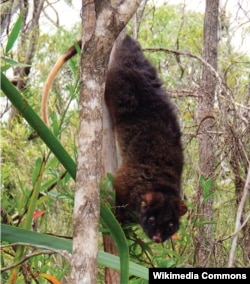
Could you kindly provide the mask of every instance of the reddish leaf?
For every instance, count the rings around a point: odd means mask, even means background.
[[[52,284],[60,284],[60,281],[53,276],[43,273],[40,273],[40,276],[46,279]]]
[[[34,211],[33,218],[34,219],[35,219],[44,214],[46,211],[36,211],[35,213]]]

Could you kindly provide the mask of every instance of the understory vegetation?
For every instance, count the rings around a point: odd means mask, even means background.
[[[238,238],[237,246],[233,254],[235,267],[250,267],[250,208],[249,197],[242,201],[249,169],[250,147],[250,82],[250,56],[247,52],[239,51],[233,40],[234,28],[228,14],[219,30],[217,84],[213,113],[214,127],[213,133],[215,165],[212,175],[208,178],[202,174],[199,161],[199,146],[200,124],[197,120],[197,105],[201,87],[203,27],[203,14],[187,10],[181,5],[165,5],[157,7],[148,4],[138,22],[132,19],[127,28],[128,33],[137,37],[146,55],[157,69],[165,87],[175,104],[180,119],[185,160],[182,184],[184,197],[188,208],[187,214],[183,216],[180,229],[174,237],[162,244],[157,244],[148,239],[138,226],[132,224],[125,228],[129,250],[130,261],[145,268],[154,267],[200,267],[200,261],[197,250],[199,241],[198,236],[200,228],[210,228],[212,232],[212,244],[203,243],[202,246],[212,248],[207,255],[207,262],[210,267],[228,267],[232,251],[232,241],[237,233]],[[1,202],[1,223],[10,226],[27,230],[22,242],[30,245],[15,246],[10,244],[20,242],[22,231],[11,234],[6,227],[1,228],[3,233],[1,254],[2,270],[1,276],[3,283],[10,281],[10,277],[16,276],[16,283],[58,283],[52,281],[67,279],[70,272],[70,267],[66,253],[58,253],[57,239],[43,243],[32,245],[27,232],[31,231],[51,237],[59,237],[68,242],[72,241],[72,216],[73,212],[75,183],[73,175],[77,158],[77,145],[78,121],[79,67],[80,57],[78,53],[60,71],[50,92],[49,107],[49,130],[53,134],[52,145],[57,139],[69,156],[68,167],[72,166],[72,173],[63,165],[64,153],[59,153],[57,157],[46,142],[38,136],[37,131],[25,118],[25,114],[13,107],[13,103],[5,92],[1,92],[1,175],[2,179]],[[59,26],[53,34],[40,31],[34,38],[34,30],[25,31],[28,25],[23,16],[6,26],[5,43],[1,45],[2,57],[1,62],[2,72],[11,82],[12,75],[21,76],[20,70],[29,67],[29,71],[16,86],[36,115],[41,117],[41,93],[48,73],[59,56],[81,36],[80,23],[76,25],[69,31]],[[113,211],[114,194],[112,190],[113,177],[110,172],[100,181],[101,203]],[[212,220],[201,215],[202,206],[213,199],[213,213]],[[99,276],[99,283],[104,283],[104,263],[112,262],[110,257],[100,255]],[[104,217],[100,222],[100,251],[103,251],[102,234],[111,234]],[[130,276],[130,283],[147,283],[147,273],[142,269],[140,275]],[[35,51],[29,62],[25,62],[30,44],[34,40]],[[235,233],[236,223],[240,213],[240,230]],[[249,32],[250,27],[243,25],[242,34]],[[200,187],[203,193],[201,197],[198,193]]]

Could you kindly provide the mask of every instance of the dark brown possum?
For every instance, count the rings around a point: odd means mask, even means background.
[[[187,209],[181,197],[181,177],[183,169],[184,158],[181,142],[181,132],[174,106],[164,89],[155,69],[145,57],[138,43],[127,35],[116,47],[106,77],[105,101],[109,111],[116,135],[122,160],[120,166],[114,176],[114,187],[116,194],[116,216],[120,223],[133,222],[140,224],[149,238],[158,243],[163,242],[173,235],[180,227],[180,217],[186,213]],[[61,62],[65,61],[71,57],[67,53],[67,57],[61,57]]]
[[[130,221],[140,223],[146,234],[155,242],[163,242],[171,236],[179,229],[179,218],[186,213],[187,208],[181,198],[181,178],[184,159],[181,141],[181,132],[174,106],[164,89],[155,69],[145,57],[138,43],[127,35],[122,43],[116,47],[106,78],[105,100],[112,119],[122,159],[122,163],[115,174],[114,185],[116,193],[116,215],[121,224]]]

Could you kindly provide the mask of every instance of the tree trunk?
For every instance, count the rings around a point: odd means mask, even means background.
[[[26,87],[31,68],[33,58],[35,54],[36,49],[37,39],[39,36],[39,21],[41,13],[43,9],[44,0],[36,0],[33,5],[30,5],[29,2],[24,1],[20,1],[20,3],[14,2],[12,4],[14,7],[13,13],[19,6],[20,12],[23,16],[22,30],[20,34],[21,38],[19,42],[18,53],[18,62],[26,64],[31,66],[23,67],[18,67],[14,68],[14,78],[12,82],[20,91],[23,91]],[[13,125],[13,121],[17,114],[17,110],[12,106],[8,121],[9,130],[12,130]],[[30,23],[28,16],[29,13],[32,13],[32,18]],[[8,17],[11,19],[13,14]]]
[[[103,153],[102,157],[103,167],[103,171],[102,176],[105,176],[106,173],[111,173],[113,174],[117,167],[117,153],[116,149],[115,136],[113,131],[109,114],[107,107],[104,104],[103,119]],[[103,234],[103,241],[104,251],[114,255],[118,255],[118,251],[116,245],[114,241],[110,235]],[[116,283],[120,283],[120,275],[118,271],[109,268],[105,268],[105,283],[108,284]]]
[[[103,154],[102,159],[103,167],[103,171],[102,175],[105,176],[106,173],[110,173],[114,174],[115,170],[117,169],[118,163],[116,144],[115,136],[109,113],[106,105],[104,105],[103,120]],[[110,235],[103,234],[103,241],[104,251],[114,255],[118,255],[117,247],[113,239]],[[107,284],[120,283],[120,275],[119,271],[108,268],[105,268],[105,283]],[[117,42],[123,39],[125,35],[125,29],[119,35],[115,42]],[[116,47],[116,44],[114,44],[110,55],[109,64],[113,59],[112,54]],[[110,205],[115,207],[115,204]]]
[[[214,151],[214,145],[215,141],[214,136],[214,122],[215,118],[213,114],[216,83],[216,79],[210,70],[206,65],[203,65],[201,88],[198,104],[199,139],[199,160],[201,173],[206,179],[210,178],[214,178],[214,166],[215,162]],[[217,71],[217,45],[218,41],[217,37],[218,25],[218,16],[219,0],[206,0],[206,6],[204,24],[203,47],[203,58]],[[199,262],[199,266],[205,267],[210,266],[209,260],[209,256],[212,251],[212,224],[208,224],[201,227],[198,232],[198,241],[197,245]],[[201,186],[199,189],[199,199],[201,203],[201,221],[213,221],[213,198],[209,198],[206,202],[202,203],[204,196]],[[213,183],[210,192],[214,191]]]
[[[135,12],[139,4],[139,1],[109,1],[92,1],[82,0],[83,43],[81,61],[81,86],[79,102],[80,114],[80,121],[78,137],[78,155],[77,166],[76,187],[73,222],[73,245],[71,269],[71,284],[79,284],[84,283],[89,284],[97,282],[97,265],[99,226],[100,201],[99,194],[99,184],[102,171],[102,155],[103,115],[105,79],[105,73],[111,49],[116,37],[126,24]]]

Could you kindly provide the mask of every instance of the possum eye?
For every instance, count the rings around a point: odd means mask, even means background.
[[[168,226],[169,231],[172,231],[174,229],[174,225],[171,221],[170,223],[169,221]]]
[[[148,224],[150,224],[152,226],[156,225],[155,224],[155,217],[151,216],[148,220]]]

